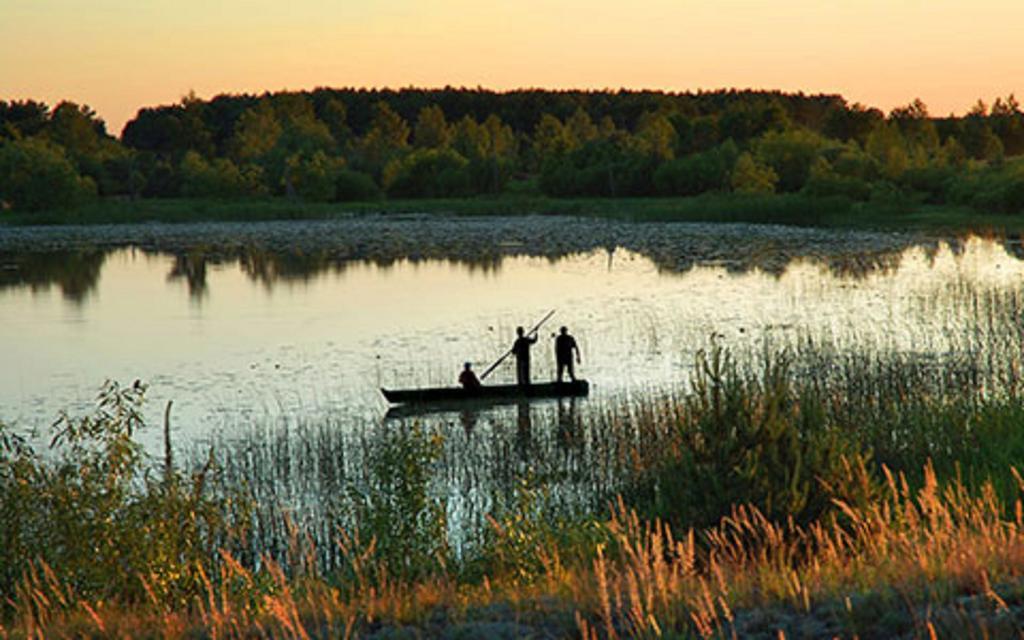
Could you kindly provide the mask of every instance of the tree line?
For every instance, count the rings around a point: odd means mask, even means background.
[[[0,207],[27,210],[70,207],[100,197],[139,198],[230,198],[279,196],[314,201],[460,197],[516,191],[559,197],[693,196],[710,192],[752,194],[793,193],[849,199],[967,204],[987,211],[1024,212],[1024,163],[1007,160],[1024,152],[1024,114],[1013,94],[987,105],[980,100],[965,117],[932,117],[920,99],[887,114],[831,95],[736,90],[692,93],[641,91],[493,91],[445,88],[390,90],[330,89],[250,95],[221,95],[205,101],[189,94],[177,104],[141,109],[116,139],[91,108],[64,101],[52,108],[35,100],[0,102]]]

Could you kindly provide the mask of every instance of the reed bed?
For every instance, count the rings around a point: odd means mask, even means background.
[[[99,637],[720,637],[1017,637],[1024,622],[1024,484],[1016,467],[1024,457],[1024,405],[1019,401],[1022,339],[1020,291],[982,288],[954,280],[945,285],[958,304],[938,308],[927,295],[914,302],[922,315],[946,314],[947,331],[920,337],[920,349],[887,349],[878,334],[852,348],[847,338],[795,334],[742,351],[723,348],[715,337],[695,357],[680,386],[639,390],[577,404],[562,402],[376,423],[329,416],[256,421],[243,437],[221,438],[192,456],[151,459],[136,443],[144,385],[105,385],[94,415],[60,420],[52,449],[43,453],[0,426],[0,638]]]
[[[343,583],[316,573],[312,564],[293,575],[268,557],[254,570],[222,551],[214,573],[201,564],[199,588],[186,605],[172,608],[151,591],[137,603],[83,596],[44,561],[31,562],[9,598],[3,637],[273,637],[277,638],[378,637],[522,635],[595,638],[656,637],[1017,637],[1024,596],[1020,579],[1024,568],[1024,510],[1018,497],[1007,512],[990,485],[983,485],[977,495],[959,482],[941,483],[928,465],[923,486],[912,490],[906,477],[887,472],[873,503],[862,508],[840,502],[838,516],[807,526],[773,522],[754,507],[738,506],[714,528],[676,532],[663,521],[646,521],[619,500],[603,524],[602,540],[586,560],[565,558],[557,548],[545,545],[533,550],[543,558],[540,570],[527,582],[503,574],[468,585],[446,570],[417,581],[390,578],[386,567],[352,551],[357,542],[343,535],[337,543],[350,562],[351,574]],[[851,469],[851,481],[869,483],[865,469]]]

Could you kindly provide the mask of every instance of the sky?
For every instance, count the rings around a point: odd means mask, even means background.
[[[621,88],[685,91],[742,88],[831,93],[887,111],[921,97],[933,115],[966,112],[980,97],[987,102],[1014,92],[1024,98],[1024,0],[999,0],[527,0],[0,0],[0,100],[34,98],[52,105],[63,98],[92,106],[115,135],[140,107],[174,103],[191,91],[206,99],[217,94],[338,87],[467,86],[503,90],[525,87],[598,89]]]

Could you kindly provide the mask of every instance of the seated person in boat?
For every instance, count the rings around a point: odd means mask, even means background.
[[[481,383],[472,369],[471,368],[471,362],[465,362],[463,371],[459,375],[458,381],[464,389],[469,390],[479,389],[481,387]]]

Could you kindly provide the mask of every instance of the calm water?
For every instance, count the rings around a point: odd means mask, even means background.
[[[22,427],[46,426],[63,407],[74,413],[86,410],[103,379],[149,382],[149,419],[156,425],[166,400],[173,399],[176,443],[203,441],[259,417],[325,413],[375,420],[388,408],[376,388],[451,384],[467,359],[481,372],[508,347],[517,324],[530,326],[550,309],[557,309],[535,348],[534,379],[550,379],[554,373],[551,334],[563,323],[576,335],[584,357],[579,373],[591,381],[596,398],[684,382],[696,352],[715,340],[740,352],[757,350],[765,341],[785,345],[805,336],[844,348],[943,354],[977,333],[977,298],[952,295],[954,289],[1017,295],[1021,288],[1024,264],[1000,242],[973,239],[955,246],[910,247],[868,272],[845,272],[817,257],[795,258],[778,274],[755,268],[736,271],[727,259],[693,266],[682,272],[668,271],[637,252],[605,249],[553,258],[510,256],[481,266],[440,260],[326,263],[300,269],[286,256],[205,261],[132,249],[7,256],[0,292],[0,417]],[[511,359],[489,378],[493,383],[514,378]],[[155,431],[142,437],[151,446],[158,441]]]
[[[1020,369],[1024,275],[1019,243],[979,239],[943,243],[875,240],[816,232],[815,244],[803,252],[772,238],[750,241],[744,228],[686,227],[685,243],[667,240],[669,227],[642,226],[646,239],[617,246],[604,241],[531,255],[520,246],[475,244],[473,258],[384,255],[371,260],[341,259],[318,251],[247,249],[174,251],[78,248],[46,252],[0,252],[0,419],[22,428],[45,428],[63,408],[75,415],[88,411],[103,379],[149,382],[147,418],[159,426],[165,403],[174,400],[173,439],[178,452],[202,460],[212,444],[220,464],[222,486],[249,486],[258,500],[257,547],[272,550],[287,538],[283,514],[309,528],[326,554],[348,490],[369,491],[382,481],[373,472],[373,456],[414,423],[444,446],[431,482],[431,493],[445,504],[451,542],[460,550],[484,529],[485,515],[509,506],[525,481],[544,488],[544,509],[564,514],[586,512],[614,493],[630,472],[631,459],[659,446],[656,435],[624,432],[611,414],[629,406],[628,399],[655,390],[677,390],[685,386],[698,350],[723,344],[739,359],[752,361],[767,348],[796,348],[811,343],[828,354],[906,355],[938,368],[959,355],[1004,366],[1012,379]],[[565,323],[576,336],[583,354],[579,373],[593,383],[590,399],[536,403],[391,419],[377,388],[452,384],[466,359],[482,371],[509,347],[516,325],[531,325],[552,308],[556,310],[535,348],[534,380],[550,379],[553,373],[552,332]],[[140,435],[150,452],[160,453],[162,436],[155,427]],[[495,382],[514,379],[511,361],[489,379]]]

